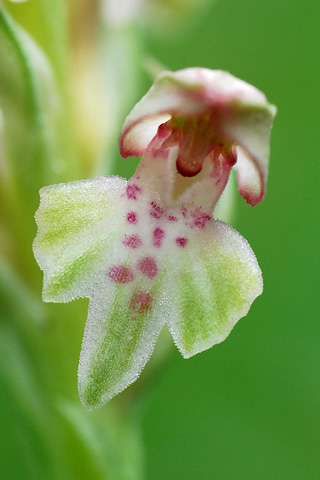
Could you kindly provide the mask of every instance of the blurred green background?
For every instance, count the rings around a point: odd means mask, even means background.
[[[148,49],[172,70],[196,65],[227,70],[260,88],[278,108],[272,135],[270,173],[266,198],[262,204],[251,208],[237,195],[235,228],[250,242],[262,269],[265,285],[264,294],[255,301],[247,317],[241,320],[226,341],[210,350],[185,361],[177,353],[173,362],[155,384],[149,396],[144,421],[144,433],[148,479],[178,479],[259,480],[266,479],[315,480],[320,478],[320,326],[319,303],[320,181],[318,151],[320,123],[320,2],[316,0],[240,0],[221,0],[213,3],[197,20],[197,24],[169,43],[148,39]]]
[[[251,208],[237,195],[233,225],[250,243],[258,259],[264,276],[265,288],[263,295],[255,301],[247,317],[242,319],[225,342],[186,361],[175,351],[156,375],[141,400],[137,417],[141,420],[146,480],[185,480],[206,479],[229,480],[299,479],[316,480],[320,479],[320,383],[319,260],[319,176],[318,142],[320,126],[319,104],[320,64],[320,2],[316,0],[203,0],[182,23],[180,17],[190,2],[158,0],[169,13],[167,20],[157,23],[157,18],[145,16],[140,25],[132,29],[119,47],[117,34],[109,37],[114,69],[108,71],[115,85],[122,78],[118,93],[118,117],[112,119],[107,145],[99,143],[104,134],[98,132],[95,147],[83,139],[83,147],[98,154],[105,150],[104,166],[96,166],[96,171],[111,171],[105,158],[114,157],[114,172],[130,177],[137,161],[119,159],[116,141],[124,117],[150,86],[151,80],[142,70],[136,50],[142,46],[145,53],[172,71],[192,65],[226,70],[259,88],[278,109],[272,136],[270,172],[267,195],[263,204]],[[48,478],[77,480],[81,478],[140,479],[139,475],[105,476],[92,472],[98,461],[87,462],[86,442],[92,441],[90,454],[103,460],[113,455],[113,430],[102,448],[99,443],[104,421],[108,426],[118,400],[114,399],[96,415],[82,411],[76,392],[76,368],[86,313],[86,301],[49,307],[56,319],[43,334],[53,339],[34,352],[27,341],[22,355],[18,342],[3,340],[6,366],[18,380],[19,388],[16,393],[1,387],[1,459],[0,477],[18,480]],[[37,39],[56,66],[56,74],[61,85],[66,60],[59,49],[64,40],[51,23],[50,1],[30,0],[29,5],[48,5],[40,17],[25,16],[29,6],[11,5],[11,12]],[[48,466],[46,448],[37,431],[39,422],[43,430],[53,434],[52,445],[59,443],[61,429],[75,453],[71,470],[78,473],[62,476],[55,464],[56,475],[43,474]],[[37,373],[46,379],[45,393],[34,397],[41,407],[34,425],[28,416],[34,406],[26,403],[38,386],[25,375],[37,354],[42,355]],[[89,28],[86,32],[76,25],[79,46],[87,45],[95,35]],[[83,163],[77,174],[68,171],[67,180],[89,176],[91,165]],[[75,11],[81,9],[86,13],[96,1],[70,1]],[[72,432],[55,419],[59,409],[64,412],[69,427],[74,422]],[[39,277],[34,283],[35,297],[40,298],[41,276],[34,264],[34,274]],[[29,449],[40,465],[39,469],[26,464]],[[124,91],[125,84],[135,83],[131,78],[138,80],[129,93]],[[91,430],[88,418],[102,429]],[[52,453],[53,463],[60,463],[58,454]],[[125,450],[131,441],[119,441]],[[49,37],[40,33],[42,23]],[[12,431],[19,424],[19,438]],[[88,25],[96,20],[87,14]],[[73,407],[62,402],[72,399]],[[87,82],[91,81],[89,61]],[[22,403],[12,401],[16,394]],[[170,14],[171,3],[177,6]],[[55,342],[64,339],[57,348]]]

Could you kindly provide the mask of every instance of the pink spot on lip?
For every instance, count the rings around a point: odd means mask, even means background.
[[[154,278],[157,274],[158,269],[157,266],[156,261],[151,257],[143,257],[138,263],[138,267],[140,271],[150,279]]]
[[[128,223],[133,224],[137,224],[138,220],[138,216],[136,212],[132,211],[127,213],[126,218],[128,222]]]
[[[130,304],[130,309],[134,311],[136,313],[142,313],[146,311],[150,311],[152,308],[152,302],[153,300],[150,294],[147,292],[140,291],[140,292],[135,293],[132,298]]]
[[[151,205],[150,216],[157,219],[160,219],[164,212],[164,209],[159,206],[155,201],[153,201],[149,204]]]
[[[134,275],[131,269],[127,267],[121,265],[119,266],[114,266],[109,269],[108,274],[109,278],[115,283],[120,284],[125,284],[130,282],[134,280]]]
[[[175,222],[179,221],[177,220],[179,219],[175,216],[170,215],[166,218],[170,221]]]
[[[142,245],[142,241],[141,239],[138,235],[134,234],[132,235],[125,235],[123,242],[124,245],[130,248],[136,249],[138,248]]]
[[[138,185],[134,184],[128,184],[126,190],[126,195],[128,199],[137,200],[137,196],[141,193],[141,189]]]
[[[212,217],[210,215],[206,214],[200,214],[194,221],[194,225],[199,228],[203,229],[208,221],[210,221]]]
[[[175,240],[177,245],[184,248],[187,244],[188,243],[188,239],[183,237],[177,237]]]
[[[153,234],[153,245],[156,247],[161,247],[163,239],[165,238],[165,231],[162,229],[158,227],[154,229]]]

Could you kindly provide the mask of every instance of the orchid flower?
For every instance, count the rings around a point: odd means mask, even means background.
[[[125,388],[137,378],[150,356],[160,331],[167,322],[176,345],[185,359],[225,339],[237,321],[247,313],[254,299],[262,293],[262,276],[256,258],[247,241],[228,225],[213,218],[213,210],[228,181],[231,169],[235,168],[240,193],[251,206],[261,202],[265,194],[271,125],[276,110],[259,90],[225,72],[192,67],[174,73],[164,72],[158,77],[150,90],[134,108],[126,120],[120,137],[120,151],[123,157],[144,155],[137,170],[129,181],[113,176],[46,187],[41,190],[41,203],[36,215],[38,233],[34,243],[35,256],[44,274],[43,297],[45,301],[66,302],[78,297],[88,297],[90,302],[79,366],[79,393],[84,406],[89,409],[101,405]]]

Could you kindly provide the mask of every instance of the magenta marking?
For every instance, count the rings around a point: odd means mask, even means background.
[[[127,267],[121,265],[119,266],[114,266],[109,269],[108,275],[111,280],[115,283],[120,284],[125,284],[130,282],[134,280],[134,275],[131,269]]]
[[[170,137],[172,133],[172,130],[165,122],[158,127],[157,136],[160,139],[164,140],[169,137]]]
[[[157,219],[160,219],[164,212],[163,208],[162,208],[154,201],[153,201],[149,204],[151,205],[150,216]]]
[[[154,148],[156,149],[152,149],[151,153],[153,158],[157,159],[158,158],[160,157],[160,159],[164,160],[168,158],[169,153],[168,149],[160,148]]]
[[[175,216],[170,215],[166,218],[170,221],[173,222],[177,222],[178,220],[179,219]]]
[[[139,259],[138,266],[139,270],[150,279],[154,278],[157,274],[158,269],[157,266],[156,261],[151,257],[145,257],[140,260]]]
[[[154,229],[153,234],[153,245],[156,247],[161,247],[163,239],[165,238],[165,231],[162,229],[158,227]]]
[[[141,189],[138,185],[134,184],[128,184],[126,190],[126,195],[128,199],[137,200],[137,196],[141,193]]]
[[[132,298],[130,304],[130,309],[134,311],[136,313],[142,313],[146,311],[150,311],[152,308],[152,302],[153,300],[150,294],[147,292],[140,291],[140,292],[135,293]]]
[[[175,240],[177,245],[184,248],[187,244],[188,243],[188,239],[183,237],[177,237]]]
[[[200,214],[194,221],[194,225],[199,228],[202,229],[204,228],[207,222],[211,220],[212,217],[210,215],[206,214]]]
[[[142,245],[142,241],[141,239],[138,235],[134,234],[132,235],[125,235],[123,242],[124,245],[130,248],[136,249],[138,248]]]
[[[133,224],[137,224],[138,220],[138,216],[136,212],[132,211],[130,212],[128,212],[126,216],[126,221],[127,219],[128,223]]]

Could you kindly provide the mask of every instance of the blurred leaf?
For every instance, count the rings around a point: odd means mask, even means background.
[[[4,397],[0,399],[0,406],[11,410],[10,419],[1,418],[1,426],[9,419],[11,423],[10,434],[13,451],[8,452],[7,462],[10,476],[15,467],[12,463],[17,455],[20,461],[17,466],[21,471],[18,478],[34,480],[43,478],[64,480],[69,477],[64,474],[65,468],[63,451],[58,440],[59,436],[58,422],[54,419],[47,392],[39,378],[27,350],[10,324],[10,317],[6,325],[1,325],[0,332],[0,375],[1,389],[4,393]],[[0,439],[0,453],[6,452],[8,439],[1,434]]]
[[[140,428],[136,418],[135,412],[131,412],[131,417],[126,416],[123,411],[118,411],[114,408],[105,409],[102,413],[98,412],[87,412],[79,405],[63,400],[59,403],[59,410],[61,414],[67,422],[68,428],[72,430],[77,439],[81,444],[77,451],[82,451],[82,458],[78,459],[79,464],[73,467],[81,467],[81,472],[75,472],[80,476],[85,470],[92,480],[98,479],[119,480],[140,480],[143,478],[141,460],[141,447]],[[84,476],[80,478],[89,478]]]
[[[25,245],[30,245],[35,233],[34,212],[39,201],[38,191],[43,185],[56,182],[62,178],[66,179],[68,173],[73,179],[76,175],[69,162],[71,147],[65,143],[63,131],[65,124],[63,106],[59,97],[51,69],[44,55],[29,36],[15,23],[3,7],[0,7],[0,105],[2,120],[1,147],[0,208],[3,236],[4,254],[15,261],[20,256],[19,268],[29,272],[35,267],[30,248]]]
[[[56,90],[53,76],[48,63],[43,54],[28,35],[15,24],[4,8],[0,8],[0,104],[3,116],[3,131],[4,155],[10,165],[11,180],[20,191],[20,196],[29,196],[22,201],[26,202],[35,201],[38,188],[44,184],[54,180],[61,169],[56,141],[55,125],[57,125],[60,107],[58,95]]]
[[[5,310],[18,319],[22,319],[23,323],[29,322],[38,327],[42,325],[46,318],[46,309],[40,298],[35,295],[24,282],[23,278],[19,277],[10,264],[5,259],[0,257],[0,297],[1,303]]]
[[[67,19],[68,19],[67,12],[70,3],[63,0],[31,0],[18,4],[6,2],[6,7],[16,22],[24,28],[47,55],[59,80],[64,84],[67,65],[68,50]]]

